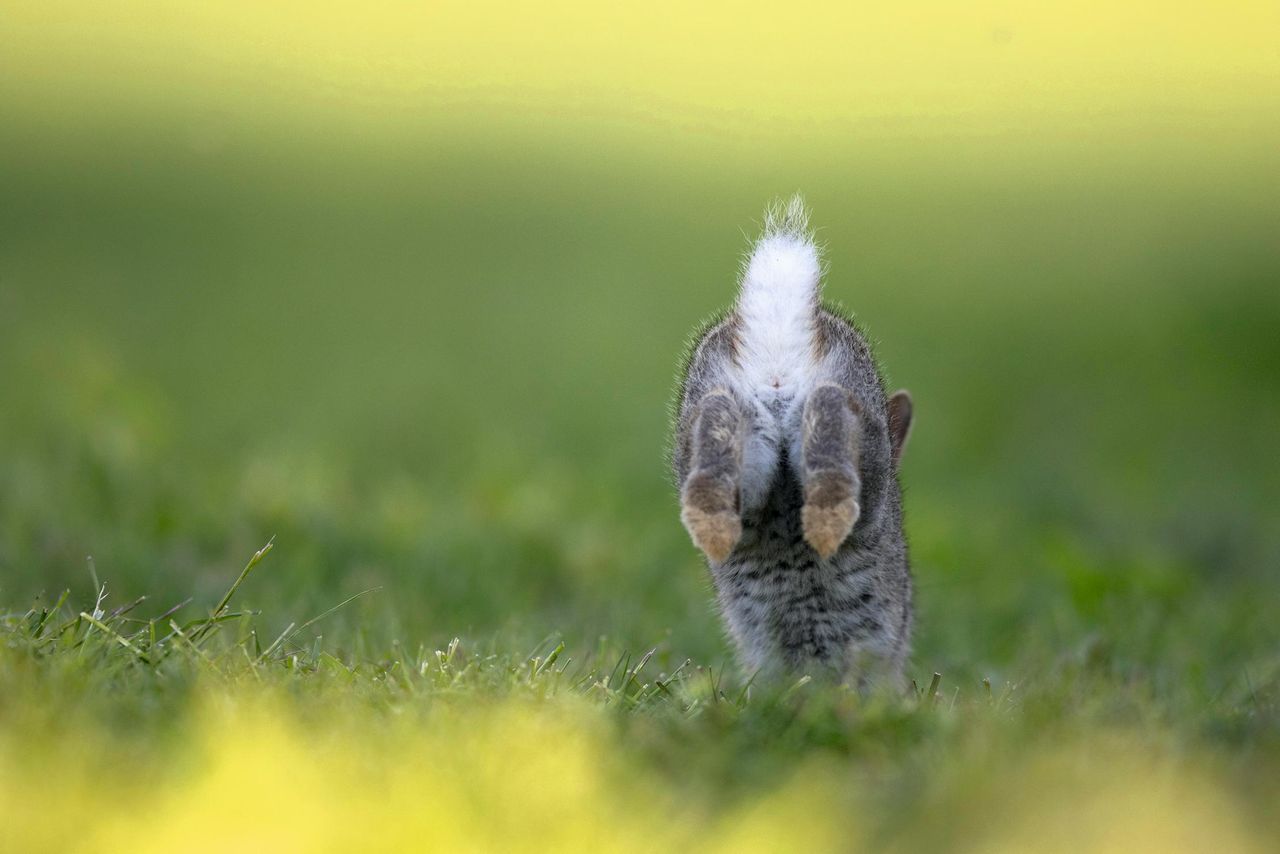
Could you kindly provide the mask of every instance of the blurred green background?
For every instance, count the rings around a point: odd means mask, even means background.
[[[723,661],[727,656],[703,567],[680,526],[664,460],[669,396],[685,335],[733,296],[738,262],[770,198],[802,190],[828,250],[827,296],[850,307],[874,338],[891,385],[912,389],[919,412],[903,475],[920,613],[916,668],[964,679],[1017,674],[1020,661],[1089,654],[1209,697],[1249,666],[1275,666],[1280,479],[1274,448],[1280,429],[1280,77],[1271,7],[1050,11],[929,5],[868,17],[819,5],[777,11],[724,7],[643,19],[567,4],[499,15],[460,6],[274,9],[7,3],[0,62],[0,601],[92,595],[87,556],[117,603],[146,593],[154,605],[214,600],[249,555],[274,534],[277,548],[242,596],[274,623],[306,618],[366,588],[380,588],[324,625],[337,644],[503,637],[529,644],[550,634]]]

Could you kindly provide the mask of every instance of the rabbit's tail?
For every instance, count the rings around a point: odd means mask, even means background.
[[[796,195],[787,200],[774,203],[765,211],[763,232],[744,265],[736,312],[739,322],[739,361],[751,382],[786,393],[802,380],[813,366],[814,348],[813,344],[820,303],[821,257],[808,223],[809,217],[802,197]]]

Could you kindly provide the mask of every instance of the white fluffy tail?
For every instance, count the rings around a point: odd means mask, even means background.
[[[811,372],[814,356],[813,338],[819,303],[821,265],[819,253],[808,224],[808,213],[801,197],[797,195],[784,202],[775,203],[766,210],[763,231],[744,267],[737,309],[740,324],[739,361],[748,382],[760,390],[773,389],[785,394],[795,392]]]

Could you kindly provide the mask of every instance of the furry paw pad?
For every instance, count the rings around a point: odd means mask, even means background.
[[[681,517],[696,546],[701,550],[715,563],[721,563],[729,556],[742,534],[741,520],[737,513],[726,511],[708,513],[694,506],[686,504],[682,509]]]
[[[859,516],[860,510],[857,501],[852,498],[847,498],[832,505],[824,505],[813,502],[807,502],[802,509],[802,524],[805,538],[823,560],[832,556],[848,536]]]

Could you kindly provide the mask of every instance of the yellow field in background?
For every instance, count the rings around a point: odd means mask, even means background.
[[[639,5],[551,2],[533,4],[421,3],[173,3],[133,0],[103,3],[1,3],[0,92],[5,100],[42,115],[149,105],[162,109],[209,108],[281,118],[302,114],[386,131],[401,125],[438,127],[477,119],[616,122],[773,139],[856,129],[861,136],[979,132],[1143,130],[1158,137],[1176,117],[1180,133],[1248,132],[1273,125],[1280,100],[1280,6],[1272,2],[1184,3],[953,3],[857,4],[804,2],[769,4],[663,2]]]

